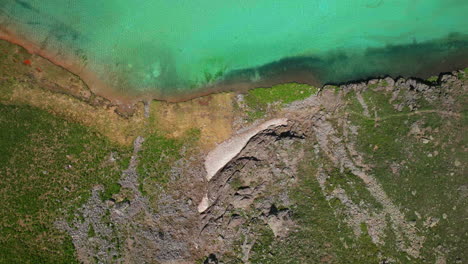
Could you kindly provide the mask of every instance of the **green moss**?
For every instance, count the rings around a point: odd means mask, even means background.
[[[336,94],[338,94],[341,90],[340,86],[332,85],[327,85],[322,88],[326,90],[331,90]]]
[[[236,177],[232,179],[229,183],[234,190],[236,190],[243,186],[243,183],[239,177]]]
[[[89,227],[88,232],[88,236],[87,234],[88,238],[90,238],[95,237],[96,235],[94,228],[92,224],[90,224]]]
[[[175,162],[186,156],[190,156],[192,152],[197,150],[194,147],[196,142],[199,140],[201,131],[198,129],[190,129],[181,138],[169,138],[158,131],[153,131],[146,136],[139,154],[139,162],[137,167],[137,171],[139,175],[139,187],[142,194],[149,197],[152,204],[156,207],[158,198],[161,192],[166,189],[171,181],[176,181],[178,175],[171,172],[175,166]]]
[[[142,190],[146,194],[145,186],[149,184],[166,185],[170,179],[170,173],[173,162],[181,158],[180,150],[183,144],[182,142],[176,139],[170,139],[158,133],[154,133],[146,138],[143,143],[142,148],[139,154],[139,163],[137,169],[140,177]]]
[[[255,228],[258,233],[254,244],[251,250],[251,256],[249,260],[253,263],[268,263],[272,249],[272,245],[275,237],[271,229],[267,226],[262,226]]]
[[[334,91],[335,94],[338,94],[340,90],[341,90],[339,86],[331,86]]]
[[[12,93],[12,87],[18,82],[12,78],[0,78],[0,102],[4,101],[8,101]]]
[[[248,109],[247,113],[250,119],[254,120],[260,118],[264,116],[268,110],[271,110],[273,104],[276,103],[277,108],[278,108],[294,101],[302,100],[318,92],[318,89],[315,87],[303,84],[293,83],[288,83],[274,86],[269,88],[259,88],[250,90],[245,97],[245,102],[249,109]]]
[[[74,250],[69,237],[55,228],[53,223],[58,219],[67,218],[90,197],[90,189],[97,184],[108,186],[118,181],[122,169],[119,162],[109,162],[110,152],[118,153],[120,157],[130,156],[129,151],[113,145],[105,138],[89,129],[53,116],[42,110],[25,106],[6,106],[0,104],[0,174],[3,178],[0,182],[0,197],[2,201],[0,212],[1,223],[0,228],[0,263],[76,263]]]
[[[306,98],[317,92],[318,90],[317,88],[308,85],[295,83],[288,83],[274,86],[270,88],[259,88],[251,90],[246,97],[247,104],[248,103],[256,104],[254,103],[266,104],[280,101],[283,104],[287,104],[297,100],[301,100]]]
[[[191,145],[199,140],[201,135],[201,130],[198,128],[191,128],[186,132],[182,139],[183,143],[188,146],[192,146]]]
[[[357,251],[362,253],[362,259],[367,261],[369,263],[377,263],[381,262],[379,256],[379,254],[381,251],[377,245],[373,243],[368,231],[367,225],[365,223],[361,223],[361,235],[358,240],[358,244]]]
[[[112,183],[111,183],[107,186],[105,186],[105,188],[103,192],[101,192],[101,198],[103,201],[111,199],[114,194],[118,194],[120,192],[121,186],[121,185],[115,182]]]
[[[467,80],[468,78],[468,68],[463,69],[465,70],[461,70],[464,72],[461,74],[459,74],[459,77],[463,80]]]
[[[427,77],[426,81],[435,83],[436,82],[438,81],[438,76],[432,76],[428,78]]]
[[[247,119],[250,121],[254,121],[254,120],[263,118],[266,114],[266,110],[263,109],[265,108],[256,108],[258,109],[254,110],[247,111]],[[266,106],[265,107],[266,109]]]
[[[329,173],[329,177],[326,182],[326,189],[330,194],[335,188],[340,187],[344,189],[346,193],[352,201],[356,204],[360,204],[361,201],[365,202],[371,205],[374,210],[380,210],[384,207],[372,196],[362,179],[352,173],[351,171],[347,170],[342,173],[336,167]]]

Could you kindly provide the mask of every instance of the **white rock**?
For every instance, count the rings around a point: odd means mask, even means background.
[[[197,208],[199,213],[201,213],[205,211],[209,208],[209,199],[207,194],[205,194],[205,195],[202,199],[202,200],[198,206],[198,208]]]
[[[273,119],[265,122],[231,138],[218,145],[216,148],[209,152],[205,159],[205,168],[207,173],[206,178],[208,181],[231,160],[238,155],[252,137],[261,132],[267,129],[276,127],[286,125],[288,120],[285,118],[278,119]]]

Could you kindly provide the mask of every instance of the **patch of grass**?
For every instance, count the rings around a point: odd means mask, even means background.
[[[173,162],[181,158],[180,151],[183,143],[176,139],[168,138],[158,133],[154,133],[146,138],[143,143],[142,148],[139,154],[139,163],[137,168],[141,181],[146,182],[151,181],[151,184],[165,185],[170,181],[170,173]],[[144,183],[143,186],[147,184]]]
[[[425,80],[429,82],[436,83],[438,80],[438,76],[432,76],[428,78]]]
[[[234,190],[237,190],[242,187],[244,183],[242,181],[239,177],[234,177],[229,183]]]
[[[193,147],[200,137],[200,129],[190,129],[181,138],[169,138],[158,131],[153,131],[146,137],[139,155],[139,162],[137,168],[140,183],[139,188],[143,195],[149,196],[150,199],[154,205],[159,195],[168,185],[171,180],[178,180],[173,177],[173,168],[175,167],[175,163],[186,155],[190,155],[190,151],[193,151]]]
[[[252,248],[252,252],[251,256],[249,260],[253,263],[268,263],[272,249],[273,242],[275,238],[273,233],[271,229],[267,226],[260,226],[255,229],[258,233],[256,240]]]
[[[107,187],[106,185],[104,191],[100,193],[101,198],[103,201],[111,199],[114,194],[118,194],[119,193],[121,189],[121,185],[116,182],[112,182],[114,183],[110,183]]]
[[[344,189],[351,200],[356,204],[360,204],[361,201],[363,201],[370,205],[372,205],[372,209],[383,209],[382,205],[375,199],[366,187],[362,179],[352,173],[351,171],[347,170],[342,173],[337,168],[333,168],[329,174],[329,177],[326,182],[326,186],[328,190],[328,192],[332,192],[336,187],[340,187]]]
[[[325,90],[331,90],[335,93],[333,94],[338,94],[341,90],[340,86],[334,85],[326,85],[322,88]]]
[[[13,78],[9,77],[7,78],[0,78],[0,102],[4,101],[8,101],[12,93],[12,88],[10,88],[18,82]]]
[[[381,119],[377,121],[365,118],[359,115],[351,115],[352,124],[359,127],[359,136],[356,137],[358,150],[364,154],[365,163],[372,165],[371,174],[375,176],[393,202],[398,205],[410,221],[414,221],[426,237],[426,241],[422,253],[424,258],[428,260],[435,260],[436,254],[433,249],[440,246],[448,250],[447,263],[455,263],[457,258],[466,259],[467,255],[462,242],[466,237],[467,228],[463,221],[468,217],[467,212],[460,209],[466,207],[467,199],[462,197],[459,191],[466,183],[466,166],[454,166],[456,160],[466,160],[466,154],[463,148],[467,144],[467,140],[462,131],[466,131],[467,124],[466,119],[444,116],[431,112],[412,114],[408,111],[399,112],[383,103],[388,100],[389,96],[384,94],[376,95],[369,91],[363,96],[370,106],[375,107]],[[431,103],[421,99],[417,99],[417,103],[424,106],[424,110],[446,110],[438,99]],[[429,217],[436,218],[441,221],[433,228],[424,227],[423,223]],[[412,124],[418,124],[423,134],[419,135],[409,134]],[[433,138],[424,144],[422,138]],[[460,97],[456,100],[467,100]],[[416,212],[420,215],[421,219],[416,216]],[[451,220],[443,220],[444,216]]]
[[[282,84],[278,85],[268,88],[258,88],[250,90],[245,97],[246,104],[249,108],[247,113],[250,119],[254,120],[263,117],[275,102],[279,108],[280,107],[297,100],[302,100],[318,92],[318,88],[304,84],[292,83],[287,84]]]
[[[304,84],[292,83],[288,83],[274,86],[270,88],[259,88],[250,90],[246,98],[247,103],[256,104],[254,103],[265,104],[276,102],[280,102],[283,104],[287,104],[295,101],[304,99],[310,96],[319,90],[315,87]]]
[[[118,153],[120,157],[129,156],[129,151],[111,144],[106,138],[89,129],[53,116],[42,110],[26,106],[7,106],[0,104],[0,174],[2,179],[0,183],[0,198],[2,202],[0,206],[0,263],[76,263],[74,250],[69,236],[54,228],[55,221],[69,216],[90,197],[92,187],[97,184],[109,186],[120,178],[122,168],[120,160],[109,161],[110,152]]]
[[[96,236],[96,233],[92,224],[90,224],[89,227],[87,236],[89,237],[87,238],[91,238]]]
[[[464,72],[461,74],[459,74],[459,78],[463,80],[467,80],[468,78],[468,68],[466,68],[462,70]]]
[[[90,96],[87,86],[75,75],[62,68],[29,53],[24,48],[0,39],[0,103],[20,105],[30,105],[47,111],[68,120],[90,127],[118,144],[131,145],[135,137],[143,128],[142,112],[137,111],[133,116],[124,117],[118,114],[119,111],[109,111],[104,107],[98,107],[106,104],[102,97]],[[32,64],[28,65],[23,62],[29,59]],[[135,110],[142,106],[136,106]]]
[[[383,91],[378,91],[368,90],[362,94],[362,96],[367,104],[369,111],[370,115],[375,117],[375,113],[377,113],[377,117],[382,118],[386,117],[391,114],[404,113],[408,112],[407,108],[403,108],[402,112],[398,112],[394,109],[393,105],[389,103],[390,93]]]

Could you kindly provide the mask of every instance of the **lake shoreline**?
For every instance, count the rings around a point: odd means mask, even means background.
[[[85,65],[77,58],[68,54],[64,55],[51,54],[26,38],[15,34],[10,30],[0,27],[0,39],[25,48],[29,53],[37,55],[66,70],[81,78],[94,93],[109,100],[118,105],[133,105],[139,102],[155,100],[173,103],[186,101],[216,93],[231,92],[244,93],[251,89],[268,87],[285,83],[298,83],[321,87],[328,85],[339,85],[364,81],[388,76],[394,78],[403,77],[424,80],[431,76],[462,69],[468,66],[468,35],[449,35],[448,37],[431,42],[392,46],[380,49],[369,49],[364,52],[354,54],[341,51],[334,52],[323,56],[310,56],[287,58],[254,68],[231,71],[224,76],[222,80],[190,90],[180,89],[172,89],[176,92],[139,92],[127,91],[123,92],[121,88],[109,85],[92,72],[86,69]],[[361,66],[352,70],[352,64],[357,64]],[[379,62],[382,66],[378,67],[374,66]],[[366,61],[370,66],[366,68]],[[429,53],[433,56],[424,56]],[[165,91],[172,90],[166,87]]]

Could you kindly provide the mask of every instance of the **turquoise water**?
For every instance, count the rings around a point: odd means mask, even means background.
[[[269,78],[284,79],[312,79],[318,82],[339,82],[385,74],[403,75],[405,71],[417,75],[429,70],[427,64],[443,62],[441,68],[467,63],[468,1],[464,0],[240,0],[232,1],[200,0],[2,0],[0,4],[0,27],[10,31],[37,44],[53,58],[72,56],[79,66],[94,73],[105,83],[120,91],[137,93],[153,92],[162,96],[184,92],[194,93],[211,85],[233,82],[237,80],[259,84],[267,82]]]

